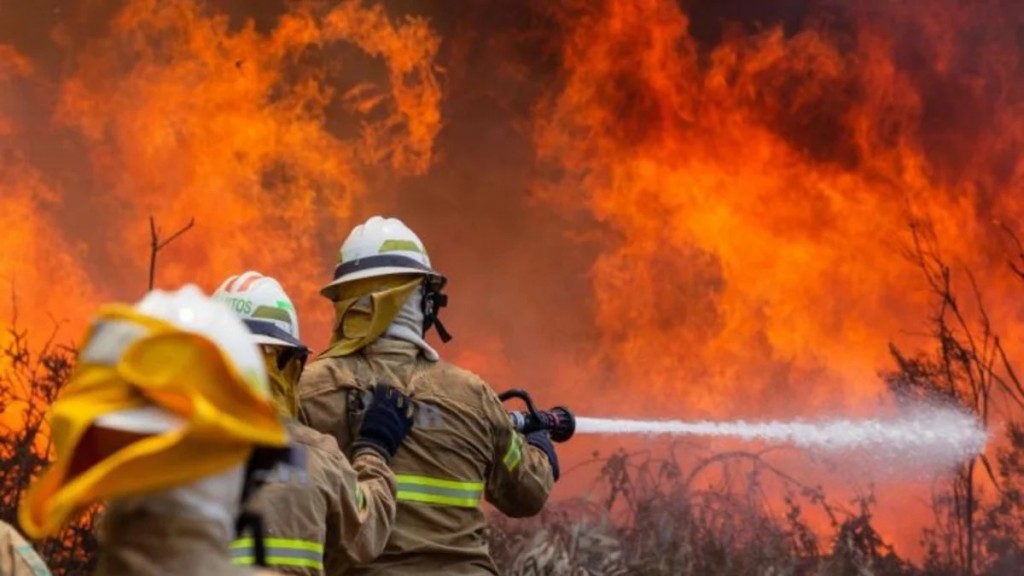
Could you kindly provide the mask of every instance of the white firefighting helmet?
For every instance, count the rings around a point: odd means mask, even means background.
[[[367,278],[398,274],[417,274],[439,279],[443,285],[443,276],[432,268],[427,250],[418,236],[399,219],[373,216],[364,223],[355,227],[341,246],[333,280],[321,289],[321,294],[332,299],[337,287],[344,283]]]
[[[252,333],[255,343],[306,349],[300,339],[298,318],[294,305],[277,280],[254,271],[248,271],[241,274],[230,277],[223,282],[214,294],[214,298],[228,305],[243,321]]]

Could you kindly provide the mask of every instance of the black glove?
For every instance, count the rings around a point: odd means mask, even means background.
[[[372,398],[364,413],[358,436],[353,443],[353,454],[365,448],[374,450],[386,461],[394,456],[413,424],[412,405],[411,400],[393,387],[379,383],[372,389]]]
[[[526,436],[528,444],[536,447],[542,450],[547,456],[553,472],[553,477],[556,482],[559,478],[560,474],[558,459],[547,429],[530,433]]]

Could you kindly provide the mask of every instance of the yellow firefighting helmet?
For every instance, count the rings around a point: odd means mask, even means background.
[[[191,284],[173,292],[153,291],[134,307],[117,304],[103,306],[84,340],[73,376],[52,407],[52,433],[57,459],[29,489],[19,508],[20,525],[34,539],[56,532],[69,516],[90,503],[124,496],[150,493],[185,484],[244,463],[256,446],[286,447],[287,434],[272,405],[263,359],[244,324],[223,304],[212,300]]]

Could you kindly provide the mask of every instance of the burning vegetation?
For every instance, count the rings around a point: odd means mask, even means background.
[[[353,1],[50,0],[0,3],[0,278],[12,304],[1,307],[0,364],[4,520],[13,518],[18,493],[48,457],[44,411],[71,368],[67,349],[99,302],[137,299],[146,287],[150,215],[171,230],[194,219],[195,226],[160,253],[156,286],[196,282],[210,290],[224,276],[253,266],[280,279],[296,300],[305,339],[318,350],[327,342],[332,310],[317,294],[347,228],[370,213],[391,212],[418,230],[451,283],[446,322],[457,338],[441,354],[482,374],[495,388],[528,387],[542,404],[569,403],[586,415],[679,418],[780,418],[874,414],[917,397],[954,404],[979,416],[997,438],[985,454],[937,477],[879,479],[840,462],[722,441],[576,440],[560,448],[565,473],[549,510],[535,522],[498,522],[491,541],[506,570],[519,574],[1017,574],[1024,561],[1021,362],[1024,349],[1024,253],[1019,242],[1024,209],[1024,6],[1013,0],[907,2],[623,0],[421,2]],[[90,561],[50,542],[44,550],[58,573],[81,574]],[[61,539],[91,546],[87,522]]]

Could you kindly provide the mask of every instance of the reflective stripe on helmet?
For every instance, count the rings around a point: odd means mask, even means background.
[[[237,288],[238,292],[244,292],[250,288],[254,283],[263,277],[261,274],[253,273],[244,280]]]
[[[293,323],[289,309],[277,306],[258,305],[252,313],[252,319],[263,320],[271,320],[283,323],[291,327]]]
[[[225,283],[224,290],[228,292],[243,292],[247,290],[258,280],[264,277],[262,274],[252,271],[248,271],[242,274],[234,276]]]
[[[415,241],[407,239],[388,239],[382,243],[379,249],[380,253],[399,251],[405,251],[419,253],[424,253],[424,251]]]
[[[483,482],[462,482],[425,476],[398,474],[396,480],[398,488],[397,497],[399,501],[451,506],[469,508],[479,507],[484,487]]]

